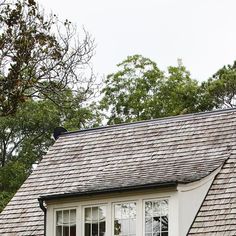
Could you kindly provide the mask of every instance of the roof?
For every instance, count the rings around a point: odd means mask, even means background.
[[[230,158],[226,161],[221,170],[215,178],[212,184],[206,197],[201,206],[188,235],[191,236],[210,235],[215,236],[219,235],[232,236],[236,234],[236,150],[234,145]]]
[[[111,191],[117,189],[130,189],[140,186],[158,186],[173,183],[187,183],[201,179],[209,174],[221,165],[229,157],[229,149],[233,145],[236,135],[236,110],[219,111],[195,114],[114,126],[68,133],[61,136],[50,149],[46,155],[1,214],[0,219],[0,235],[43,235],[43,213],[38,204],[37,197],[42,196],[61,196]]]

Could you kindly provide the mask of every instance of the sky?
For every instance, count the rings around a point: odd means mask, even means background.
[[[52,11],[58,15],[60,19],[68,19],[77,25],[78,29],[84,27],[94,37],[96,45],[96,53],[92,61],[95,73],[99,76],[103,77],[118,70],[116,65],[121,62],[129,55],[140,54],[155,61],[161,70],[166,70],[167,66],[177,65],[177,59],[181,58],[183,63],[192,74],[192,78],[202,81],[207,79],[224,65],[231,64],[236,60],[236,13],[235,15],[236,4],[236,0],[59,0],[38,0],[39,4],[44,7],[46,11]]]

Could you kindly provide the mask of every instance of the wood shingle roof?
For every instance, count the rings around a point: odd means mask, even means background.
[[[187,183],[198,180],[206,176],[220,166],[228,158],[231,146],[235,143],[236,133],[236,110],[224,110],[226,111],[211,112],[180,116],[169,118],[101,128],[68,133],[61,136],[50,149],[47,154],[23,185],[11,201],[0,215],[0,235],[43,235],[43,213],[38,204],[38,196],[44,196],[83,193],[87,193],[117,189],[125,189],[156,184],[164,185],[170,183]]]
[[[221,170],[215,178],[206,197],[201,206],[188,235],[193,236],[232,236],[236,235],[236,148],[232,146],[233,150],[228,160],[226,161]]]

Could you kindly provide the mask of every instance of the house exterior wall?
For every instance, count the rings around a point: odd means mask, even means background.
[[[112,215],[113,208],[112,207],[114,203],[136,201],[137,203],[137,215],[141,215],[143,218],[137,218],[137,236],[143,236],[144,234],[143,213],[144,209],[142,204],[144,200],[153,199],[168,199],[169,203],[169,220],[170,236],[177,236],[175,232],[178,232],[178,220],[177,221],[174,219],[178,219],[178,193],[175,189],[160,189],[144,191],[126,192],[126,193],[102,195],[96,196],[73,199],[70,199],[70,202],[66,201],[56,201],[48,203],[47,209],[47,236],[55,236],[55,211],[61,209],[72,208],[76,208],[78,213],[77,222],[77,236],[83,236],[83,220],[80,220],[83,218],[82,211],[83,213],[83,208],[87,206],[105,204],[107,207],[107,215]],[[113,219],[107,217],[107,236],[111,236],[113,229]]]
[[[216,169],[213,173],[201,180],[193,183],[187,184],[179,184],[177,190],[178,190],[179,214],[179,236],[181,236],[186,235],[204,199],[213,181],[215,176],[220,170],[220,168]]]
[[[83,210],[85,206],[98,205],[103,204],[107,206],[107,215],[113,215],[113,203],[121,202],[136,201],[137,203],[137,213],[143,217],[137,218],[137,236],[144,236],[144,200],[153,199],[168,199],[169,203],[169,236],[182,236],[186,235],[189,228],[213,180],[215,175],[217,174],[219,170],[216,171],[202,180],[190,184],[182,185],[178,185],[177,190],[176,188],[156,189],[141,191],[134,191],[94,196],[66,199],[58,201],[53,201],[47,202],[47,236],[55,236],[55,214],[56,210],[76,208],[77,212],[77,236],[83,236]],[[112,218],[107,218],[107,236],[112,236],[113,220]]]

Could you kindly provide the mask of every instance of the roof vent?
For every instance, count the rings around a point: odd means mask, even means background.
[[[64,128],[62,127],[57,127],[54,129],[53,136],[55,140],[57,140],[61,134],[65,133],[66,132],[68,131]]]

